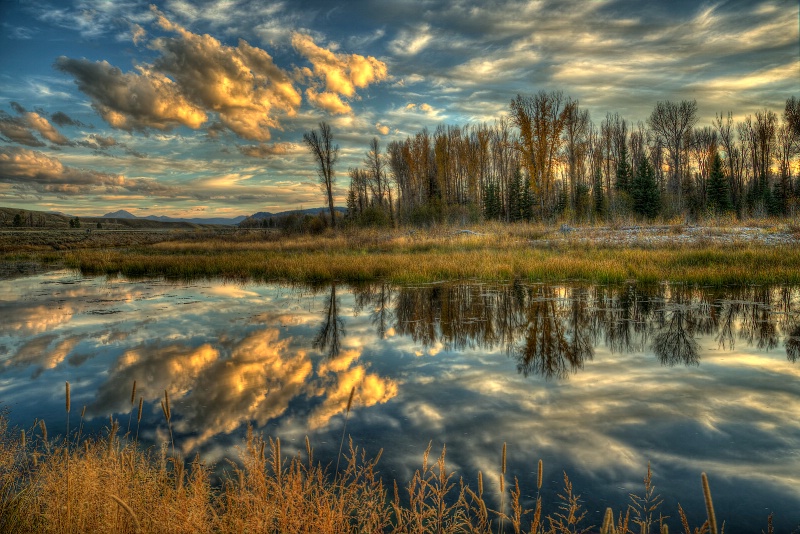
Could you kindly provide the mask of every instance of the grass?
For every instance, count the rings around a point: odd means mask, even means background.
[[[205,277],[245,278],[307,282],[337,280],[350,282],[382,279],[397,283],[414,283],[458,279],[550,281],[579,280],[598,283],[612,283],[634,280],[645,282],[665,281],[718,285],[757,283],[800,283],[800,247],[789,245],[767,245],[755,243],[736,243],[724,246],[704,242],[681,245],[625,246],[563,242],[542,244],[512,236],[488,236],[460,235],[444,237],[426,235],[421,237],[396,235],[381,239],[329,235],[294,239],[234,241],[215,240],[162,242],[154,245],[124,249],[90,249],[70,251],[64,258],[65,264],[86,274],[122,274],[133,277],[158,276],[182,278]]]
[[[701,234],[683,240],[686,230],[682,225],[636,228],[583,227],[579,232],[562,232],[549,226],[488,224],[470,231],[446,226],[423,230],[348,230],[316,236],[282,236],[277,232],[265,231],[163,232],[150,235],[142,232],[95,234],[78,242],[67,241],[51,245],[23,243],[0,248],[0,264],[33,261],[77,269],[88,275],[121,273],[133,277],[163,276],[173,278],[222,277],[232,279],[278,280],[302,282],[386,280],[397,283],[418,283],[457,279],[555,281],[579,280],[596,283],[615,283],[631,280],[643,282],[667,281],[713,285],[736,285],[758,283],[800,283],[800,248],[796,243],[776,244],[741,237],[737,228],[706,227]],[[759,235],[781,232],[785,236],[798,236],[795,227],[783,225],[749,229]],[[40,237],[46,242],[58,237]]]
[[[586,524],[587,513],[567,474],[563,474],[564,485],[553,511],[545,512],[541,496],[543,464],[539,461],[534,498],[523,499],[519,479],[505,485],[505,442],[499,472],[500,496],[484,492],[483,474],[479,471],[475,487],[447,468],[445,447],[435,462],[430,462],[431,445],[423,454],[422,464],[402,491],[395,481],[389,493],[376,469],[382,453],[371,459],[350,440],[342,471],[331,474],[315,457],[307,437],[305,454],[282,456],[280,440],[256,435],[249,426],[236,462],[229,461],[231,467],[220,484],[212,484],[211,468],[197,455],[186,466],[184,458],[168,454],[170,442],[164,442],[158,451],[142,450],[129,434],[117,436],[119,425],[113,418],[105,435],[81,436],[80,431],[50,440],[43,422],[26,431],[9,430],[7,413],[0,413],[0,531],[7,533],[108,533],[237,533],[241,532],[310,533],[494,533],[573,534],[597,528]],[[616,513],[607,508],[601,532],[623,534],[644,533],[669,531],[648,468],[642,496],[631,494],[631,504]],[[679,504],[677,514],[685,534],[718,532],[707,475],[702,473],[701,481],[708,519],[693,530]],[[768,532],[772,534],[772,516],[768,517]],[[491,509],[491,502],[501,502],[498,510]]]

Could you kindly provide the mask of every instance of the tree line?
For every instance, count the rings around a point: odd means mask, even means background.
[[[509,103],[509,113],[490,124],[440,125],[432,132],[426,129],[381,148],[378,139],[373,137],[361,167],[350,168],[345,222],[362,225],[380,225],[478,222],[484,220],[588,223],[631,218],[646,220],[679,218],[690,221],[712,216],[729,215],[738,217],[795,216],[800,212],[800,179],[797,167],[800,150],[800,102],[793,96],[788,98],[781,116],[766,108],[736,122],[732,112],[717,114],[710,125],[699,126],[696,100],[658,102],[647,119],[634,124],[615,113],[607,113],[598,126],[584,107],[560,91],[541,91],[533,95],[518,95]],[[303,136],[310,151],[314,154],[333,226],[335,222],[332,190],[338,153],[330,127],[325,123]]]

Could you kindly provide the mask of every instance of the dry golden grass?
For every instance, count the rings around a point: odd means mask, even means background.
[[[641,228],[585,226],[574,232],[543,225],[489,223],[470,229],[447,227],[390,230],[350,229],[318,235],[283,236],[275,231],[251,230],[162,234],[158,241],[126,241],[116,246],[68,246],[61,252],[7,252],[0,263],[32,261],[63,264],[87,274],[124,274],[130,276],[163,276],[175,278],[215,277],[308,282],[336,280],[346,281],[383,280],[400,283],[428,282],[449,279],[556,281],[577,280],[600,283],[620,282],[633,279],[644,282],[668,281],[707,284],[800,283],[800,249],[796,242],[772,243],[761,238],[778,233],[785,237],[796,235],[796,228],[783,221],[761,221],[748,227],[749,238],[738,229],[723,224],[690,231],[683,224]]]
[[[187,468],[182,457],[168,456],[169,443],[164,442],[158,452],[140,450],[135,441],[118,437],[116,420],[105,435],[81,439],[77,433],[68,444],[61,437],[51,442],[36,424],[27,432],[10,432],[6,413],[0,413],[0,531],[6,533],[229,533],[252,532],[289,533],[501,533],[564,534],[591,531],[582,502],[566,474],[557,507],[545,516],[541,496],[543,464],[539,460],[534,507],[527,510],[518,478],[505,488],[505,443],[499,469],[500,495],[485,494],[482,473],[478,473],[476,490],[447,468],[445,447],[434,464],[429,462],[430,445],[423,455],[422,465],[402,492],[395,481],[390,496],[376,470],[381,454],[370,459],[350,441],[342,471],[332,475],[316,461],[308,438],[304,456],[284,457],[281,452],[280,440],[258,436],[249,427],[236,462],[219,487],[211,484],[210,468],[196,455]],[[615,518],[611,508],[605,512],[601,533],[633,534],[633,524],[642,532],[650,532],[657,513],[659,532],[668,533],[648,468],[643,495],[631,495],[631,504]],[[702,474],[702,491],[708,512],[708,521],[692,530],[680,505],[677,513],[686,534],[716,532],[716,521],[707,476]],[[500,510],[493,510],[490,502],[501,502]],[[771,533],[772,515],[767,526]]]

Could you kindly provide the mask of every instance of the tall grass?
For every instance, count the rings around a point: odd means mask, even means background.
[[[486,235],[392,235],[382,238],[367,234],[356,237],[337,235],[274,241],[193,241],[171,242],[125,250],[74,250],[65,256],[66,265],[88,274],[123,274],[134,277],[161,276],[178,278],[213,277],[310,282],[338,280],[351,282],[382,279],[398,283],[413,283],[455,279],[554,281],[579,280],[598,283],[617,283],[633,279],[643,282],[669,281],[715,285],[758,283],[800,283],[800,246],[751,243],[722,244],[702,241],[689,244],[660,244],[623,246],[613,243],[588,244],[571,240],[543,242],[516,234]]]

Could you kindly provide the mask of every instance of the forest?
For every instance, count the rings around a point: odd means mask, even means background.
[[[405,139],[391,142],[382,150],[378,139],[373,137],[362,166],[348,169],[349,185],[344,223],[362,226],[428,225],[434,223],[465,224],[487,220],[585,224],[624,220],[693,222],[711,217],[796,217],[800,208],[800,180],[797,169],[800,152],[800,102],[793,96],[787,99],[782,115],[765,108],[736,121],[733,112],[717,113],[711,125],[699,125],[697,101],[658,101],[647,120],[633,123],[616,113],[608,113],[597,125],[587,109],[561,91],[541,91],[533,95],[519,95],[510,102],[508,114],[490,124],[440,125],[432,132],[426,128]],[[321,122],[319,131],[313,130],[303,137],[314,156],[330,213],[334,213],[331,192],[338,152],[329,126]]]

